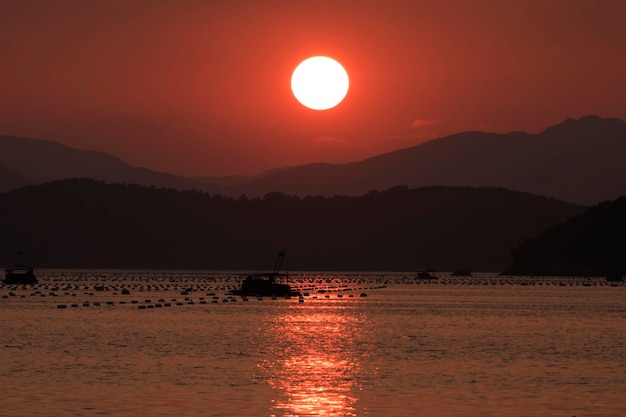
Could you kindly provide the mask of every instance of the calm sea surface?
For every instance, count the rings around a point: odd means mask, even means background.
[[[551,417],[626,416],[626,286],[611,286],[601,279],[547,278],[512,278],[483,274],[462,278],[440,274],[437,282],[416,281],[411,274],[335,274],[295,273],[292,284],[308,294],[302,299],[240,299],[226,294],[238,281],[236,273],[161,271],[74,271],[38,270],[39,284],[33,287],[0,287],[0,416],[483,416],[534,416]]]

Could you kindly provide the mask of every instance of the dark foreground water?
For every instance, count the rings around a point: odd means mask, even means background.
[[[226,296],[226,291],[237,283],[237,276],[231,273],[158,271],[39,271],[40,284],[34,287],[0,287],[0,416],[477,416],[616,416],[626,416],[626,286],[610,286],[600,279],[547,278],[535,279],[496,277],[490,274],[458,279],[441,274],[437,283],[415,281],[411,274],[296,274],[296,285],[309,294],[300,299],[243,299]]]

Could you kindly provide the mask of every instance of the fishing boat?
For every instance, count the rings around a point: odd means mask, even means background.
[[[291,286],[287,283],[290,275],[286,273],[280,273],[280,267],[281,267],[285,256],[285,252],[279,252],[273,272],[264,272],[251,274],[247,275],[244,280],[240,282],[240,288],[235,290],[230,291],[230,294],[244,296],[275,296],[280,297],[299,296],[300,292],[292,290]]]
[[[36,277],[34,273],[34,267],[29,267],[23,264],[23,256],[22,252],[18,252],[18,256],[17,263],[12,267],[5,269],[5,277],[4,281],[3,281],[5,285],[16,285],[35,284],[38,282]]]
[[[418,271],[415,277],[415,279],[420,280],[436,280],[438,279],[432,266],[432,262],[430,262],[429,267],[426,269]]]
[[[624,276],[622,273],[616,272],[614,272],[607,275],[606,276],[606,281],[612,283],[620,283],[624,282]]]
[[[421,280],[436,280],[439,278],[438,277],[434,275],[434,272],[429,270],[430,271],[419,271],[416,276],[416,279]]]

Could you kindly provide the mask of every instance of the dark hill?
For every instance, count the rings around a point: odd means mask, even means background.
[[[233,187],[232,194],[262,195],[270,190],[299,195],[361,195],[372,189],[384,190],[397,185],[415,187],[445,185],[446,186],[499,187],[542,195],[583,204],[594,204],[626,194],[626,164],[622,163],[626,151],[626,123],[617,119],[604,119],[594,115],[575,120],[569,119],[536,135],[522,132],[503,134],[476,132],[465,132],[430,141],[421,145],[388,153],[357,162],[345,164],[311,164],[278,171]]]
[[[552,227],[533,238],[527,240],[513,253],[513,265],[506,270],[504,274],[534,275],[606,276],[614,273],[626,274],[626,196],[613,201],[605,202],[591,208],[567,222]]]
[[[297,197],[272,192],[261,198],[231,198],[198,192],[101,183],[90,180],[65,180],[19,189],[0,195],[0,228],[3,232],[0,248],[1,262],[10,263],[19,249],[41,266],[54,267],[231,268],[270,268],[275,253],[283,248],[288,252],[288,269],[341,270],[401,270],[412,271],[432,266],[440,270],[466,268],[478,271],[499,271],[511,263],[510,251],[525,238],[580,213],[583,207],[528,194],[493,188],[429,187],[414,189],[398,187],[382,192],[372,192],[359,197]]]

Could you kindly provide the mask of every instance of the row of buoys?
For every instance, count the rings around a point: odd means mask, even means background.
[[[52,292],[47,295],[40,291],[36,291],[27,295],[31,296],[36,296],[45,297],[48,295],[52,297],[58,297],[62,295]],[[222,302],[233,302],[237,301],[237,297],[230,295],[226,295]],[[220,298],[214,291],[206,294],[212,296],[212,302],[216,303]],[[2,298],[16,297],[19,295],[12,291],[7,294],[3,294]],[[331,298],[327,290],[320,289],[317,293],[326,294],[324,298]],[[66,292],[63,295],[67,297],[78,297],[78,294]],[[205,297],[199,297],[199,304],[206,304]],[[134,299],[128,301],[132,304],[138,304],[140,300]],[[310,292],[304,292],[304,294],[299,296],[301,298],[310,296]],[[343,298],[345,294],[336,293],[336,298]],[[151,299],[145,299],[144,303],[148,304],[152,302]],[[345,295],[349,298],[353,298],[354,294],[350,293]],[[165,298],[159,298],[159,303],[165,303]],[[107,301],[106,305],[113,305],[114,301]],[[192,300],[188,296],[183,299],[188,302]],[[248,297],[241,297],[242,301],[248,301]],[[84,295],[95,296],[95,293],[86,293]],[[125,300],[117,302],[120,304],[126,304]],[[263,300],[263,297],[258,296],[256,300]],[[87,307],[90,305],[86,301],[83,306]],[[24,298],[27,296],[22,293],[19,297]],[[278,297],[271,297],[272,300],[276,300]],[[171,301],[176,301],[176,298],[172,298]],[[100,304],[95,301],[94,305]],[[313,296],[315,300],[318,296]],[[360,296],[364,296],[363,292]],[[357,290],[355,289],[347,289],[350,290]],[[115,292],[113,295],[117,295]],[[285,297],[289,299],[290,297]]]
[[[68,305],[64,304],[58,304],[57,307],[59,309],[66,309]],[[79,307],[78,303],[73,303],[69,305],[72,308],[77,308]],[[81,304],[84,307],[88,307],[91,305],[87,302],[85,302]],[[94,302],[92,305],[96,307],[100,307],[100,303],[98,302]]]
[[[166,273],[166,277],[159,277],[160,272],[157,271],[138,276],[130,276],[128,272],[98,274],[84,273],[77,274],[69,273],[49,273],[35,285],[0,286],[0,290],[9,292],[1,295],[2,300],[12,297],[22,298],[29,297],[72,297],[71,304],[67,302],[66,307],[74,304],[83,305],[78,300],[84,296],[101,298],[108,294],[113,296],[116,304],[125,304],[117,296],[126,296],[143,294],[147,298],[158,298],[155,293],[190,296],[197,300],[198,296],[204,293],[209,298],[203,303],[202,300],[193,302],[199,304],[226,302],[235,302],[228,298],[224,301],[221,297],[228,297],[227,292],[237,287],[232,274],[216,274],[206,281],[198,275],[172,274]],[[388,285],[466,286],[480,286],[484,288],[509,285],[517,286],[572,287],[625,287],[625,282],[610,282],[601,277],[595,278],[553,277],[531,277],[497,276],[493,274],[475,274],[470,277],[455,277],[445,273],[438,273],[438,280],[418,280],[413,274],[354,274],[349,273],[331,277],[324,275],[295,275],[289,281],[293,288],[302,292],[306,298],[316,293],[324,299],[341,299],[368,296],[362,291],[383,288]],[[254,297],[262,301],[264,297]],[[242,297],[240,301],[249,301]]]
[[[600,287],[625,285],[622,283],[616,285],[603,279],[587,280],[573,278],[567,279],[552,278],[552,279],[540,277],[536,279],[495,278],[485,279],[452,279],[430,280],[413,280],[402,284],[435,285],[486,286],[561,286],[559,287],[570,286]]]
[[[144,310],[147,309],[177,306],[190,305],[195,305],[196,303],[193,299],[185,298],[184,301],[177,301],[174,297],[170,302],[166,302],[165,299],[159,299],[157,303],[154,303],[149,299],[144,300],[144,304],[140,304],[138,300],[131,300],[130,303],[133,304],[138,305],[138,309]],[[232,303],[238,301],[237,297],[233,296],[229,296],[221,299],[222,303]],[[91,304],[87,301],[82,304],[83,307],[96,306],[100,306],[101,302],[95,302]],[[203,297],[198,301],[198,304],[205,305],[209,302]],[[214,304],[219,302],[219,297],[215,295],[211,301]],[[304,297],[302,295],[298,297],[298,303],[304,303]],[[66,304],[59,304],[56,308],[63,309],[67,308]],[[108,306],[112,306],[116,304],[110,300],[105,303]],[[249,298],[244,296],[240,299],[245,302],[249,301]],[[284,297],[279,297],[271,296],[270,300],[276,300]],[[127,304],[126,301],[119,301],[117,305],[123,305]],[[78,307],[78,303],[74,303],[69,306],[74,308]],[[362,297],[367,297],[367,293],[362,292],[359,296]],[[256,297],[256,300],[263,301],[265,297]],[[342,294],[337,294],[337,298],[342,298]],[[331,297],[328,294],[324,296],[327,299]],[[354,297],[354,295],[350,293],[349,297]],[[314,295],[312,298],[317,299],[318,297]],[[286,297],[287,300],[292,297]]]
[[[6,287],[18,288],[43,289],[53,291],[87,291],[91,290],[97,292],[113,291],[120,292],[124,295],[130,295],[130,290],[141,292],[164,291],[171,291],[173,290],[186,292],[207,291],[211,291],[220,290],[224,291],[235,288],[232,286],[212,286],[202,285],[190,286],[189,283],[182,283],[174,285],[147,285],[127,284],[117,285],[97,283],[93,284],[82,284],[82,285],[67,283],[63,285],[52,284],[41,282],[39,284],[29,285],[12,285]]]

